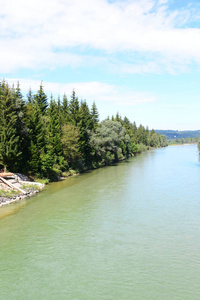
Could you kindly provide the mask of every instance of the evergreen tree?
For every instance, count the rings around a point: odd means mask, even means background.
[[[44,156],[46,148],[45,133],[44,118],[43,120],[41,110],[40,108],[37,102],[35,102],[33,108],[33,113],[31,117],[29,127],[30,125],[30,138],[31,142],[29,147],[29,151],[30,157],[29,162],[30,170],[36,173],[41,175],[42,173],[42,156]]]
[[[21,149],[22,153],[22,160],[17,163],[19,163],[21,167],[21,171],[26,170],[26,162],[28,158],[28,154],[27,150],[28,146],[28,129],[26,125],[27,122],[26,117],[27,117],[26,110],[26,104],[23,98],[20,87],[19,83],[18,81],[16,89],[14,91],[13,95],[15,106],[17,117],[17,134],[19,137],[19,148]]]
[[[122,120],[120,114],[119,116],[119,112],[117,112],[115,119],[115,121],[117,121],[121,123]]]
[[[89,144],[90,137],[90,133],[89,130],[93,129],[93,120],[91,115],[87,104],[85,100],[84,102],[81,103],[79,113],[79,118],[80,120],[77,127],[79,128],[80,137],[79,141],[80,149],[81,154],[82,152],[82,157],[87,167],[91,166],[91,148]]]
[[[63,122],[62,107],[60,99],[60,96],[58,96],[57,105],[57,117],[60,125],[60,129],[61,127],[63,123]]]
[[[48,106],[48,100],[43,88],[42,81],[39,89],[36,95],[34,95],[34,99],[38,106],[43,116],[46,112],[46,110]]]
[[[144,128],[141,124],[138,129],[134,121],[133,125],[125,116],[123,120],[118,112],[115,118],[112,115],[112,122],[109,118],[99,124],[99,115],[94,101],[90,111],[85,100],[79,103],[74,90],[69,103],[65,94],[61,105],[59,96],[57,102],[51,97],[49,107],[47,101],[47,97],[43,89],[42,82],[37,93],[33,96],[30,88],[26,103],[21,92],[19,82],[17,83],[17,87],[10,87],[4,81],[0,83],[0,163],[7,167],[11,171],[29,171],[33,174],[40,177],[57,178],[61,175],[61,171],[71,168],[75,168],[80,171],[89,168],[104,164],[108,164],[125,158],[133,154],[139,153],[151,147],[159,147],[167,146],[166,136],[161,136],[153,130],[150,133],[148,127]],[[182,143],[185,141],[181,140],[178,142]]]
[[[99,115],[95,102],[93,102],[91,110],[92,124],[92,130],[95,131],[97,129],[99,121]]]
[[[62,108],[62,121],[63,119],[62,124],[63,124],[66,123],[64,124],[68,123],[69,119],[69,107],[68,100],[66,94],[63,95]]]
[[[21,157],[21,152],[19,146],[19,136],[17,130],[17,115],[14,101],[12,92],[8,85],[3,81],[0,88],[0,121],[1,119],[0,126],[0,160],[3,165],[7,167],[11,170],[17,171],[19,166],[18,165],[18,161]]]
[[[77,125],[79,121],[79,103],[78,98],[77,98],[74,90],[73,90],[71,98],[69,105],[69,122],[74,125],[77,126]]]
[[[28,104],[32,103],[33,101],[33,96],[31,88],[30,88],[28,93],[27,96],[27,100]]]
[[[59,106],[58,106],[52,96],[51,98],[49,107],[48,112],[49,121],[47,130],[48,138],[48,143],[53,149],[53,151],[57,157],[61,155],[62,154],[61,137],[61,123],[59,117]]]

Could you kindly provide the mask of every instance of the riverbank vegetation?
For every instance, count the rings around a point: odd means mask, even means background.
[[[13,172],[21,172],[39,178],[47,178],[53,180],[73,171],[80,172],[116,162],[124,159],[153,147],[162,147],[167,146],[167,142],[166,137],[146,128],[140,124],[139,128],[126,117],[122,119],[119,113],[99,123],[99,114],[95,102],[90,109],[85,101],[79,101],[74,90],[69,101],[64,93],[62,98],[54,99],[52,94],[49,100],[45,93],[42,82],[36,94],[33,94],[31,89],[25,99],[21,92],[19,82],[16,87],[10,87],[7,82],[3,81],[0,84],[0,168],[8,167],[6,168]]]
[[[172,139],[168,139],[168,145],[176,145],[191,144],[197,144],[199,140],[199,138],[195,137],[197,138],[180,138]]]

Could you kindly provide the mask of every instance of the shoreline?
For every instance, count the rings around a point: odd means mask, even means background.
[[[14,174],[17,175],[19,178],[18,183],[21,184],[28,185],[32,185],[31,190],[27,190],[27,192],[26,193],[17,195],[18,194],[14,194],[13,197],[9,197],[2,195],[1,194],[1,187],[0,190],[0,208],[6,205],[8,205],[33,196],[42,191],[46,185],[45,183],[40,183],[32,181],[29,181],[27,176],[23,175],[18,173],[19,174]],[[63,180],[65,180],[70,177],[80,175],[80,173],[78,172],[69,172],[66,177],[59,177],[58,181]],[[147,151],[151,150],[158,149],[158,148],[151,147],[150,149],[144,151],[131,156],[122,160],[123,161],[130,158]],[[85,170],[83,173],[88,171],[95,170],[93,169],[87,169],[89,170]],[[37,186],[37,189],[35,189],[34,190],[33,185]],[[100,167],[104,167],[107,165],[104,165]],[[21,180],[22,177],[25,180]],[[120,161],[116,162],[119,163]],[[161,148],[163,147],[158,147]]]
[[[18,195],[11,198],[2,196],[0,196],[0,207],[14,203],[18,202],[19,201],[33,196],[41,191],[42,191],[42,188],[39,192],[39,190],[36,190],[32,192],[27,192],[27,194],[22,195]]]
[[[45,184],[34,182],[29,181],[28,179],[29,178],[24,175],[18,173],[18,174],[11,173],[7,176],[4,172],[4,176],[1,178],[0,183],[0,207],[14,203],[15,203],[26,198],[32,197],[41,191],[42,191],[45,186]]]
[[[29,188],[25,194],[19,194],[19,195],[12,193],[14,194],[13,197],[10,197],[2,195],[0,187],[0,208],[7,205],[18,202],[21,200],[32,197],[42,191],[46,185],[45,183],[41,183],[27,180],[28,177],[24,176],[26,175],[20,175],[24,180],[19,180],[18,183],[22,185],[22,184],[27,186],[27,188],[29,184],[31,186],[30,190]],[[78,173],[70,173],[65,177],[59,177],[58,181],[60,181],[68,179],[70,177],[79,175],[80,173],[76,172]],[[32,187],[34,186],[38,187],[36,188]],[[18,173],[17,175],[19,175]]]

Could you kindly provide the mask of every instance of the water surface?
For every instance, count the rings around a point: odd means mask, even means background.
[[[200,165],[198,153],[196,144],[191,146],[178,146],[150,151],[115,166],[100,169],[57,183],[50,184],[43,192],[32,198],[0,209],[0,299],[52,299],[109,300],[138,299],[145,300],[168,299],[193,300],[200,299]]]

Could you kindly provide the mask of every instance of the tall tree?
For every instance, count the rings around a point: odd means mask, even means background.
[[[69,166],[73,168],[74,166],[76,169],[77,165],[77,161],[78,162],[80,158],[79,143],[79,137],[80,139],[79,131],[77,127],[71,124],[64,124],[62,128],[62,137],[61,141],[62,143],[64,156]]]
[[[28,93],[27,96],[27,101],[28,103],[32,103],[33,101],[33,96],[31,88],[30,88]]]
[[[74,125],[77,126],[77,125],[79,121],[79,102],[77,96],[76,98],[76,94],[74,90],[73,90],[69,105],[69,122]]]
[[[92,125],[92,130],[95,131],[97,129],[99,121],[99,115],[95,102],[93,102],[91,110],[92,123],[93,127]]]
[[[79,129],[80,137],[79,141],[80,149],[81,154],[85,164],[86,164],[87,168],[91,166],[91,147],[89,143],[90,137],[90,132],[92,128],[93,130],[93,120],[91,115],[87,104],[86,101],[82,101],[80,106],[79,113],[79,118],[80,120],[77,126]]]
[[[104,120],[106,121],[101,122],[100,126],[97,128],[96,132],[92,134],[90,141],[90,145],[94,148],[94,150],[99,162],[103,164],[110,164],[115,161],[118,161],[126,157],[124,157],[123,149],[125,152],[126,146],[126,144],[130,142],[130,138],[127,134],[125,128],[123,128],[120,122],[108,120]]]
[[[63,95],[62,106],[62,121],[63,119],[62,124],[63,124],[66,123],[64,124],[68,123],[69,119],[69,105],[68,100],[66,94]]]
[[[22,159],[20,162],[21,166],[21,170],[24,170],[25,165],[26,167],[26,162],[28,158],[28,154],[27,150],[28,146],[28,129],[26,125],[27,123],[27,107],[22,95],[19,82],[18,81],[17,86],[13,94],[13,95],[15,106],[17,117],[17,133],[19,137],[19,146],[22,152]]]
[[[41,110],[37,102],[35,102],[33,106],[33,113],[31,116],[29,127],[30,127],[30,139],[31,141],[29,149],[30,156],[29,163],[30,169],[35,173],[41,174],[42,172],[42,162],[41,160],[46,150],[45,130],[44,121],[43,117],[42,116]]]
[[[47,130],[48,138],[48,143],[53,149],[53,151],[57,157],[61,155],[62,154],[61,135],[61,125],[59,111],[59,107],[56,103],[52,96],[50,102],[50,103],[48,111],[48,115],[49,119]]]
[[[48,106],[48,100],[43,88],[42,82],[41,81],[40,87],[36,95],[34,95],[34,99],[38,106],[43,116],[46,112],[46,110]]]
[[[8,85],[3,80],[0,87],[0,121],[1,119],[0,126],[0,160],[4,166],[8,167],[11,170],[18,170],[18,166],[17,162],[21,157],[22,152],[20,151],[19,144],[19,136],[17,130],[17,115],[14,101],[12,92]]]

